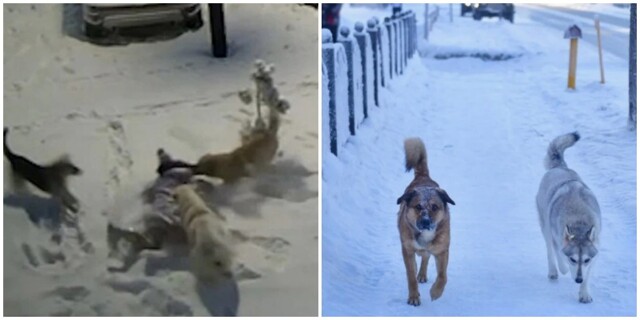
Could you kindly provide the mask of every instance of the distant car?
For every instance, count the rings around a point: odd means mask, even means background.
[[[473,13],[473,20],[480,20],[484,17],[500,17],[505,19],[513,23],[514,21],[514,5],[512,4],[488,3],[490,4],[479,4],[474,8]]]
[[[334,43],[337,39],[337,33],[340,22],[340,12],[342,4],[322,4],[322,27],[330,30],[333,36]]]
[[[464,3],[462,4],[461,5],[461,16],[465,16],[466,13],[472,13],[474,9],[474,8],[478,6],[478,4],[468,3]]]
[[[108,35],[109,31],[120,28],[148,26],[158,24],[179,24],[191,30],[199,29],[203,24],[200,4],[134,4],[126,3],[98,4],[95,3],[91,4],[83,4],[83,12],[84,28],[85,34],[89,37],[103,37]]]

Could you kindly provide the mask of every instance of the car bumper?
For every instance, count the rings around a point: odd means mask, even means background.
[[[98,5],[85,5],[84,10],[83,17],[86,23],[106,28],[127,27],[131,27],[173,22],[178,23],[200,14],[202,8],[197,4],[158,4],[154,5],[116,5],[112,6]]]

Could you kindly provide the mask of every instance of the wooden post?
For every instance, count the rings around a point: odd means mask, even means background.
[[[227,57],[227,46],[225,26],[223,8],[223,4],[208,4],[209,12],[209,20],[211,36],[211,41],[213,56],[220,58]]]
[[[601,83],[604,84],[605,82],[604,71],[602,53],[601,35],[600,28],[600,23],[599,18],[596,14],[595,19],[595,26],[597,34],[597,38],[599,57],[600,73],[601,79]]]

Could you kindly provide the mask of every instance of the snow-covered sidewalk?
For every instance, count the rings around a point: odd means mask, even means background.
[[[606,54],[607,84],[600,85],[596,48],[585,43],[579,50],[577,91],[565,90],[569,44],[556,32],[520,15],[515,25],[494,19],[479,22],[457,16],[453,24],[442,18],[436,24],[428,45],[422,47],[424,58],[411,59],[407,72],[382,91],[383,107],[371,112],[356,136],[349,139],[339,156],[323,155],[323,315],[450,316],[634,316],[636,312],[636,133],[627,130],[627,62]],[[602,210],[603,226],[600,255],[591,280],[593,304],[578,304],[578,287],[566,274],[556,282],[548,281],[545,245],[538,223],[534,200],[544,170],[542,161],[549,143],[555,136],[578,129],[583,138],[565,154],[567,163],[581,175],[597,196]],[[416,308],[406,304],[408,292],[396,224],[397,200],[414,174],[404,172],[403,139],[413,136],[421,137],[426,144],[431,175],[457,203],[451,207],[452,237],[447,286],[440,300],[429,302],[428,291],[435,277],[435,266],[430,262],[427,284],[420,285],[422,305]],[[515,58],[503,61],[484,61],[474,58],[435,59],[434,56],[467,55],[475,53],[506,54]]]

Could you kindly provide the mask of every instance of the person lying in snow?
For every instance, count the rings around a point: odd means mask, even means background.
[[[180,215],[173,194],[176,187],[191,183],[199,184],[198,189],[212,187],[194,180],[192,170],[178,167],[164,171],[142,194],[143,201],[145,205],[142,215],[142,228],[126,228],[118,227],[111,223],[108,224],[107,231],[109,250],[109,256],[114,264],[108,267],[108,271],[126,271],[138,260],[140,251],[148,249],[156,250],[162,248],[163,244],[167,238],[174,237],[181,239],[186,239],[185,232],[182,227]],[[174,161],[171,156],[162,149],[158,149],[157,156],[161,167],[166,164]]]

